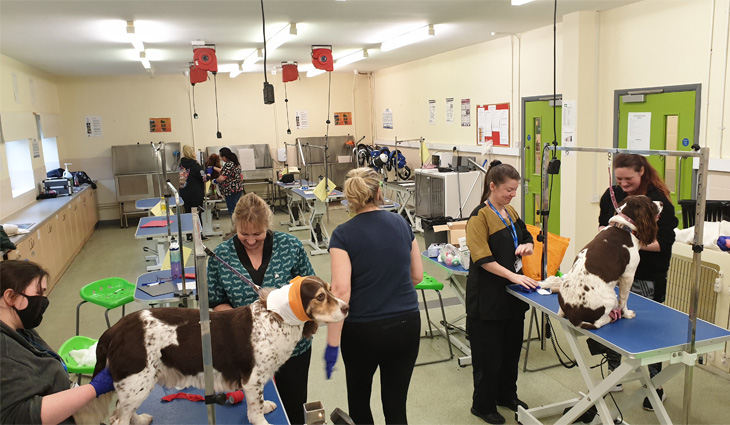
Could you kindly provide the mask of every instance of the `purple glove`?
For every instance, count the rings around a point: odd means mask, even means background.
[[[109,392],[114,390],[114,382],[112,377],[107,367],[105,367],[91,380],[90,385],[95,388],[97,398],[101,395]]]
[[[327,345],[325,352],[324,358],[326,365],[326,375],[327,379],[331,378],[334,366],[337,360],[339,351],[339,346],[334,346]]]

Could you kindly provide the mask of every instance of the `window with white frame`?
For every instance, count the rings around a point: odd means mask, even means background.
[[[35,185],[29,139],[22,139],[24,140],[8,141],[5,144],[8,170],[11,184],[12,196],[15,198],[34,189]]]
[[[60,163],[58,154],[57,141],[56,137],[52,137],[46,138],[42,138],[42,143],[43,157],[44,159],[46,172],[60,168]]]

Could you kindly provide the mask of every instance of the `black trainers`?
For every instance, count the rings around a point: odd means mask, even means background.
[[[526,410],[529,408],[527,404],[517,398],[514,399],[506,402],[497,400],[495,405],[499,406],[506,407],[515,412],[517,412],[519,406],[521,406]]]
[[[504,417],[496,411],[484,414],[471,407],[471,413],[476,416],[480,418],[486,422],[490,424],[499,425],[504,424],[506,421]]]
[[[648,397],[645,397],[645,398],[643,402],[643,409],[647,411],[654,411],[654,409]],[[662,402],[666,401],[666,396],[662,388],[656,390],[659,397]]]

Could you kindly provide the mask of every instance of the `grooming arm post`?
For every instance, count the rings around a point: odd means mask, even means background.
[[[206,269],[206,249],[202,243],[201,234],[198,230],[200,228],[200,224],[196,208],[193,208],[193,231],[196,285],[200,312],[200,323],[205,390],[206,406],[209,425],[216,425],[215,405],[211,402],[215,395],[214,386],[214,372],[212,362],[212,348],[207,278],[205,271]]]
[[[181,262],[185,263],[184,262],[185,257],[182,242],[182,224],[181,220],[180,207],[179,194],[177,190],[168,179],[167,181],[167,185],[174,195],[177,207],[176,208],[177,225],[178,231],[178,235],[180,250]],[[183,266],[183,272],[181,277],[182,281],[182,286],[178,294],[180,296],[186,296],[188,293],[186,287],[185,280],[185,276],[184,265]],[[169,211],[168,216],[169,218]],[[168,227],[169,230],[169,224]]]

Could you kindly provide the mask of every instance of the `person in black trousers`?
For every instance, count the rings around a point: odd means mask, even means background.
[[[518,365],[523,336],[525,313],[528,309],[528,305],[506,292],[506,285],[518,284],[526,288],[537,288],[537,282],[522,274],[521,256],[533,254],[533,239],[515,209],[508,204],[516,195],[520,177],[516,169],[499,161],[493,161],[485,177],[481,202],[472,212],[467,225],[466,236],[471,256],[466,293],[467,331],[472,352],[474,388],[471,413],[491,424],[504,424],[506,419],[497,411],[497,406],[502,406],[516,412],[518,407],[529,408],[517,395]]]
[[[414,286],[423,280],[423,271],[418,244],[408,223],[400,216],[379,208],[384,199],[378,174],[370,168],[359,168],[348,172],[344,188],[350,210],[356,214],[353,218],[337,227],[333,232],[329,248],[332,267],[332,293],[350,305],[349,314],[344,322],[327,324],[327,347],[325,352],[326,374],[330,377],[341,345],[346,375],[349,416],[359,425],[375,423],[370,406],[373,376],[380,367],[381,399],[386,424],[407,424],[406,405],[409,385],[418,354],[421,323],[417,294]]]
[[[192,146],[188,145],[183,145],[183,157],[181,160],[179,168],[179,193],[184,202],[184,211],[189,214],[195,206],[202,223],[202,216],[205,188],[205,183],[207,177],[205,172],[195,158],[195,152]],[[192,239],[189,235],[188,240]]]

